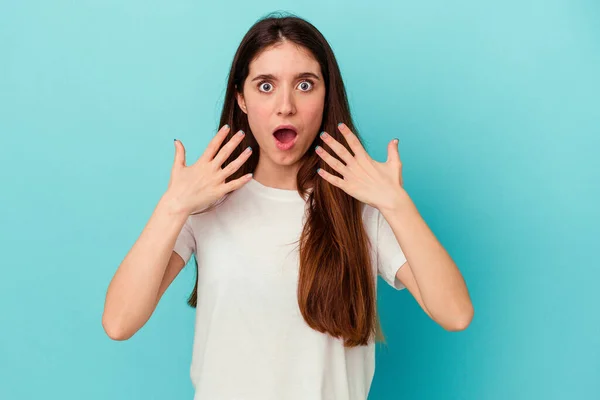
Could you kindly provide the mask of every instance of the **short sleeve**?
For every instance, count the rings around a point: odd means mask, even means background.
[[[404,265],[407,260],[389,224],[383,215],[376,209],[377,231],[376,237],[377,249],[377,264],[378,274],[391,286],[397,290],[401,290],[406,287],[395,276],[400,267]]]
[[[185,264],[187,264],[192,254],[196,252],[196,243],[193,231],[191,224],[191,216],[188,216],[176,240],[173,251],[180,255],[183,260]]]

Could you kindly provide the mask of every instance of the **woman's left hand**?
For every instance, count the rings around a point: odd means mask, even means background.
[[[319,175],[332,184],[358,200],[379,209],[392,209],[398,206],[407,195],[403,188],[402,173],[402,167],[396,139],[391,141],[388,145],[388,159],[383,163],[373,160],[365,150],[356,136],[345,124],[341,123],[338,127],[352,151],[354,156],[340,143],[323,131],[321,138],[335,153],[343,162],[341,162],[318,145],[315,149],[318,155],[332,168],[341,175],[343,179],[329,173],[323,169],[319,169]]]

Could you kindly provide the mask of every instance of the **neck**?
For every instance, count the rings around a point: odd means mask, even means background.
[[[282,165],[273,163],[272,160],[265,160],[266,157],[260,157],[254,172],[253,179],[266,186],[274,188],[290,190],[297,190],[296,180],[299,167],[299,163],[297,162],[291,165]]]

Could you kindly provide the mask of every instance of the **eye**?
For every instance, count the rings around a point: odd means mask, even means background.
[[[314,83],[310,80],[305,80],[300,83],[300,87],[304,88],[301,90],[303,91],[308,91],[312,90],[313,84]]]
[[[272,86],[269,82],[265,81],[261,81],[263,82],[260,82],[258,86],[259,86],[259,90],[265,92],[262,88],[264,88],[266,86]],[[271,91],[269,90],[267,91],[265,91],[267,92]]]
[[[301,81],[298,87],[300,87],[302,91],[307,92],[313,89],[314,84],[312,80],[303,80],[305,81]],[[272,91],[272,85],[270,82],[266,81],[261,81],[258,85],[259,91],[266,93],[268,93]]]

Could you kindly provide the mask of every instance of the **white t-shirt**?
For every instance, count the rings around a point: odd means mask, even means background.
[[[246,185],[230,194],[225,202],[209,212],[189,216],[173,248],[187,264],[193,252],[199,262],[195,332],[190,373],[196,400],[363,400],[367,398],[375,367],[375,343],[346,349],[342,340],[314,330],[307,325],[300,312],[297,300],[297,291],[299,264],[298,243],[304,222],[306,203],[296,191],[267,187],[252,178]],[[364,204],[363,220],[373,248],[372,265],[387,283],[398,290],[405,288],[394,276],[406,259],[388,223],[376,208]]]

